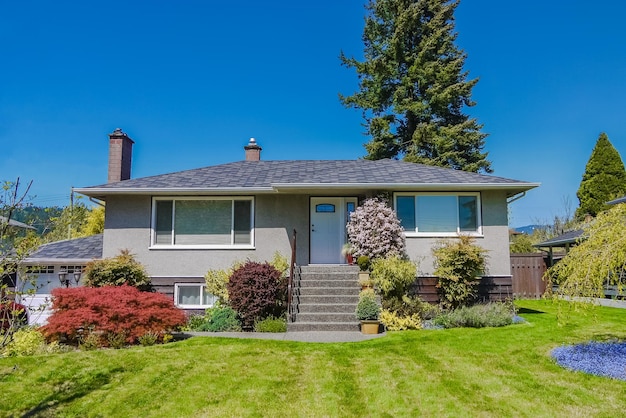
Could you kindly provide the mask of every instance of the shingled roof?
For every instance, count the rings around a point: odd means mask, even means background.
[[[566,245],[573,244],[577,243],[583,239],[584,239],[583,234],[584,231],[581,229],[576,230],[568,231],[558,236],[534,245],[536,247],[565,247]]]
[[[8,225],[13,227],[26,229],[30,229],[34,230],[37,229],[33,227],[24,223],[17,221],[13,219],[8,219]],[[0,224],[6,224],[7,222],[7,218],[3,216],[0,216]]]
[[[295,160],[273,161],[242,161],[166,174],[128,180],[96,186],[76,189],[77,192],[90,196],[99,197],[115,194],[137,194],[179,192],[216,192],[229,193],[244,192],[265,193],[312,189],[374,189],[415,190],[419,189],[466,190],[502,189],[514,194],[536,187],[538,184],[487,175],[394,160],[387,159],[378,161],[364,160]]]
[[[99,234],[91,236],[55,242],[44,244],[23,262],[28,263],[45,263],[54,262],[77,263],[81,263],[90,261],[94,259],[101,259],[103,252],[103,234]]]

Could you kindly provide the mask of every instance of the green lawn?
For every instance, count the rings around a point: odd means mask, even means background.
[[[489,329],[457,329],[441,331],[415,331],[391,333],[385,337],[365,342],[327,344],[196,337],[188,340],[154,347],[69,353],[46,356],[0,359],[0,416],[126,417],[299,416],[527,416],[609,417],[626,416],[626,382],[567,371],[556,365],[549,356],[550,349],[562,344],[614,338],[626,339],[626,310],[600,308],[585,316],[573,314],[566,326],[557,326],[552,303],[541,301],[524,301],[517,303],[529,324]]]

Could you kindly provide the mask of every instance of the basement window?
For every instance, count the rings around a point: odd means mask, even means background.
[[[205,284],[197,284],[177,283],[175,286],[175,298],[176,306],[185,309],[205,309],[213,306],[217,299],[215,296],[207,292]]]

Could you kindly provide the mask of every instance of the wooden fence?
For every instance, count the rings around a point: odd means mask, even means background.
[[[516,298],[541,298],[546,289],[546,285],[542,278],[546,270],[546,265],[543,253],[526,253],[522,254],[511,254],[510,260],[511,264],[511,277],[505,276],[500,277],[494,276],[487,276],[482,278],[479,290],[480,299],[483,300],[495,301]],[[418,295],[424,300],[431,303],[439,303],[439,298],[436,287],[437,279],[433,277],[419,277],[416,284]]]
[[[513,298],[512,283],[511,277],[505,276],[486,276],[481,279],[479,286],[479,301],[502,301]],[[417,286],[417,293],[424,301],[432,303],[439,303],[439,296],[436,285],[438,279],[434,277],[418,277],[416,284]]]
[[[511,262],[512,285],[513,295],[518,298],[539,298],[545,293],[546,285],[542,278],[546,270],[546,264],[542,253],[515,253],[510,256]]]

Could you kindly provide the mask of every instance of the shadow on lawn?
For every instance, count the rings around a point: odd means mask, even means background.
[[[520,314],[545,314],[545,312],[527,308],[520,307],[522,308],[517,308],[517,313]]]
[[[82,397],[95,390],[99,389],[111,381],[111,376],[117,373],[123,372],[123,368],[118,368],[109,371],[109,373],[99,373],[86,380],[81,379],[77,381],[73,380],[58,383],[53,387],[54,393],[45,398],[36,406],[22,415],[21,418],[34,417],[41,417],[56,416],[55,410],[64,404],[70,403],[74,400]]]

